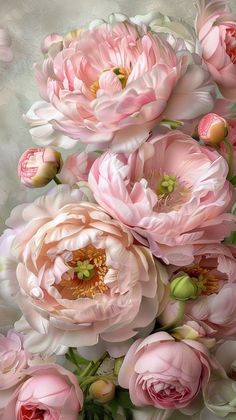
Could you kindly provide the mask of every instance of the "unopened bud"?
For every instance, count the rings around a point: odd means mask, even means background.
[[[198,134],[201,140],[206,144],[213,145],[211,146],[216,146],[218,145],[224,140],[228,133],[228,125],[226,120],[218,115],[214,113],[209,113],[204,116],[200,121],[198,127]]]
[[[92,398],[100,402],[101,403],[107,403],[114,399],[115,393],[115,386],[113,382],[109,380],[103,379],[99,379],[91,384],[90,389],[89,387],[89,392]]]
[[[42,187],[48,184],[56,175],[60,171],[62,164],[61,154],[53,149],[48,147],[46,148],[31,148],[25,151],[21,157],[18,164],[18,175],[22,183],[26,186],[31,188],[35,188]]]
[[[199,289],[197,285],[197,279],[193,278],[192,278],[185,273],[180,273],[170,282],[171,297],[177,300],[186,301],[186,300],[195,299],[199,296]]]

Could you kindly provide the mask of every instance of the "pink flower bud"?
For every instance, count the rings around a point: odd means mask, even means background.
[[[215,146],[219,144],[224,140],[227,135],[228,131],[228,125],[226,120],[218,115],[214,113],[209,113],[204,116],[200,121],[198,127],[198,133],[200,138],[205,144],[209,144],[213,146]]]
[[[31,188],[35,188],[42,187],[48,184],[56,175],[60,171],[62,164],[61,154],[58,152],[48,147],[46,148],[31,148],[25,151],[21,157],[18,164],[18,175],[22,183],[26,186]]]
[[[102,403],[106,403],[109,402],[114,399],[115,393],[115,386],[113,382],[109,380],[100,379],[92,383],[90,387],[89,392],[93,399],[95,399]]]

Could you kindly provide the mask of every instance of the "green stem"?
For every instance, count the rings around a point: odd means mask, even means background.
[[[56,175],[53,179],[56,184],[58,185],[62,184],[57,176]]]
[[[86,387],[94,382],[98,380],[111,380],[113,382],[117,380],[111,375],[104,376],[100,375],[95,375],[97,376],[89,376],[84,379],[85,380],[80,381],[80,387],[84,392],[86,388]]]
[[[114,375],[117,376],[118,376],[119,372],[123,362],[124,358],[125,357],[120,357],[116,359],[115,358],[114,369]]]
[[[223,141],[226,147],[228,156],[228,167],[229,165],[228,177],[226,177],[230,180],[233,176],[234,174],[234,153],[232,144],[229,142],[227,138],[225,138],[224,141]]]
[[[96,362],[91,361],[88,365],[82,372],[79,376],[79,378],[80,380],[85,377],[87,376],[91,376],[95,374],[96,373],[98,369],[104,361],[107,358],[108,354],[106,351]]]
[[[183,126],[185,124],[181,121],[168,119],[165,119],[161,120],[160,124],[163,125],[168,125],[172,128],[170,129],[176,129]]]

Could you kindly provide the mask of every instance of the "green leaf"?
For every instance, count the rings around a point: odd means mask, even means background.
[[[122,387],[117,387],[116,389],[116,393],[115,398],[118,404],[125,409],[127,409],[131,410],[135,408],[135,407],[131,401],[130,398],[129,393],[128,391],[121,388]]]
[[[236,231],[235,231],[231,233],[229,237],[226,238],[224,242],[232,244],[236,244]]]
[[[235,186],[236,186],[236,176],[233,176],[230,180],[231,183]]]

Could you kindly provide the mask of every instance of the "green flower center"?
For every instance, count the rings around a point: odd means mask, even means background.
[[[84,280],[89,280],[94,274],[94,265],[89,262],[91,261],[87,260],[83,260],[85,261],[77,261],[77,264],[75,268],[74,267],[74,271],[77,275],[79,279]]]
[[[165,196],[170,194],[174,191],[177,184],[176,178],[177,177],[166,174],[165,174],[160,181],[158,186],[157,189],[157,195],[160,196]]]

